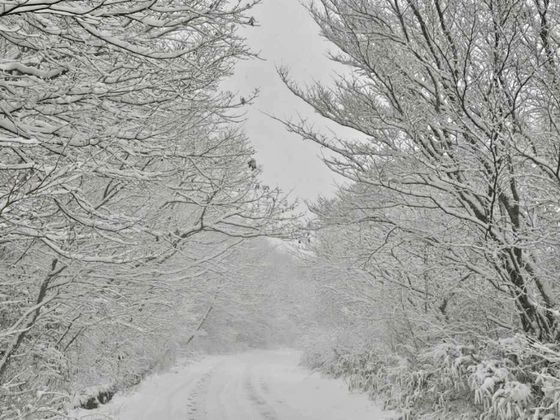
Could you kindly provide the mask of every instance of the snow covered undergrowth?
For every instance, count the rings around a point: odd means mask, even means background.
[[[373,347],[369,350],[345,349],[332,348],[328,351],[317,349],[310,349],[304,354],[303,363],[308,367],[336,378],[343,378],[348,382],[350,390],[368,393],[372,398],[383,399],[383,407],[398,410],[405,419],[489,419],[496,420],[541,419],[550,420],[559,418],[560,384],[560,350],[557,345],[548,345],[528,340],[521,335],[497,340],[487,340],[483,343],[464,345],[457,343],[442,343],[421,349],[414,353],[388,353]]]
[[[189,362],[183,361],[167,373],[154,374],[128,394],[116,395],[110,403],[95,410],[78,410],[72,413],[72,419],[89,420],[97,419],[144,420],[162,419],[171,420],[247,420],[256,419],[279,420],[339,420],[343,419],[362,420],[390,419],[390,413],[384,412],[373,404],[365,394],[350,394],[344,381],[325,378],[298,365],[301,353],[291,350],[260,350],[228,355],[213,355]]]

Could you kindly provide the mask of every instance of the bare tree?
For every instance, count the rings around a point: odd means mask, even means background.
[[[150,348],[152,360],[163,350],[155,344],[178,328],[173,305],[188,307],[189,281],[203,273],[205,264],[250,237],[285,234],[280,229],[292,220],[291,209],[278,190],[260,187],[258,172],[246,167],[253,153],[239,127],[237,95],[219,90],[220,81],[231,73],[235,60],[252,56],[236,32],[236,26],[248,23],[246,13],[256,2],[245,4],[220,1],[57,1],[0,1],[0,76],[2,93],[0,123],[0,240],[3,277],[0,281],[0,418],[31,415],[42,416],[62,410],[80,373],[94,363],[99,374],[83,379],[94,380],[115,372],[114,365],[137,373],[150,364],[133,352]],[[185,309],[186,320],[199,317]],[[89,338],[97,343],[87,352]]]
[[[414,228],[417,245],[436,247],[447,264],[454,264],[476,282],[489,282],[497,293],[512,297],[522,331],[539,339],[556,342],[558,335],[554,275],[547,253],[557,245],[558,225],[556,216],[558,184],[558,135],[555,129],[557,63],[554,32],[559,15],[555,5],[548,2],[518,1],[400,1],[323,0],[310,8],[325,37],[341,50],[333,59],[354,69],[352,75],[338,80],[334,88],[315,86],[307,90],[300,89],[282,73],[292,91],[312,105],[323,116],[366,135],[355,141],[331,139],[306,128],[304,124],[290,123],[290,129],[330,149],[335,157],[327,162],[332,169],[358,183],[370,186],[380,197],[379,204],[370,210],[378,213],[389,207],[402,209],[402,213],[385,214],[379,222],[405,233]],[[424,218],[455,224],[453,237],[447,237],[441,230],[429,231],[422,228]],[[414,218],[416,226],[406,224],[407,217]]]

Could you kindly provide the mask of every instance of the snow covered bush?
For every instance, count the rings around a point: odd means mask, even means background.
[[[304,354],[303,363],[326,374],[346,378],[350,389],[369,393],[372,398],[384,401],[386,408],[395,409],[406,419],[488,419],[503,420],[526,419],[552,419],[560,417],[560,353],[554,347],[528,341],[522,335],[488,342],[477,346],[472,344],[440,343],[420,351],[414,357],[383,352],[378,349],[365,352],[326,352],[323,347],[323,357],[319,358],[317,349]]]
[[[96,385],[98,386],[86,388],[82,391],[73,399],[72,404],[72,408],[83,408],[89,410],[97,408],[101,404],[105,404],[109,402],[112,398],[116,390],[112,385]]]

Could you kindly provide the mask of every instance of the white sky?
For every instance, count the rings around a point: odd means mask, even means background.
[[[242,34],[247,37],[247,44],[265,60],[252,60],[239,63],[235,74],[225,87],[244,96],[249,96],[254,89],[260,89],[260,95],[247,111],[245,130],[256,150],[256,161],[263,171],[263,181],[272,186],[278,186],[293,197],[305,200],[314,200],[320,195],[331,195],[336,189],[335,176],[320,159],[321,150],[318,146],[286,131],[280,123],[268,117],[266,113],[285,119],[301,116],[308,117],[318,125],[326,123],[311,108],[291,94],[280,80],[276,72],[276,66],[288,66],[292,78],[304,84],[314,80],[325,81],[332,79],[336,65],[326,57],[330,46],[319,34],[319,29],[299,0],[266,0],[252,12],[258,26],[244,28]]]

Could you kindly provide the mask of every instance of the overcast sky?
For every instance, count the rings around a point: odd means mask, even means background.
[[[263,171],[263,179],[268,185],[281,187],[286,192],[292,191],[292,196],[305,200],[314,200],[320,195],[330,195],[336,190],[336,184],[334,176],[325,166],[320,158],[321,149],[310,141],[303,142],[299,136],[287,133],[282,125],[265,114],[266,113],[282,118],[296,117],[302,115],[310,118],[317,122],[321,121],[311,108],[303,103],[290,93],[280,80],[276,72],[276,67],[283,65],[288,67],[293,78],[303,83],[308,83],[314,80],[328,81],[332,78],[335,66],[326,56],[330,46],[319,34],[319,29],[299,0],[266,0],[252,12],[258,26],[245,28],[242,33],[247,39],[249,46],[264,59],[241,62],[237,67],[235,76],[225,84],[227,88],[239,92],[240,96],[248,96],[252,90],[259,88],[260,96],[248,110],[245,129],[256,150],[256,158]]]

